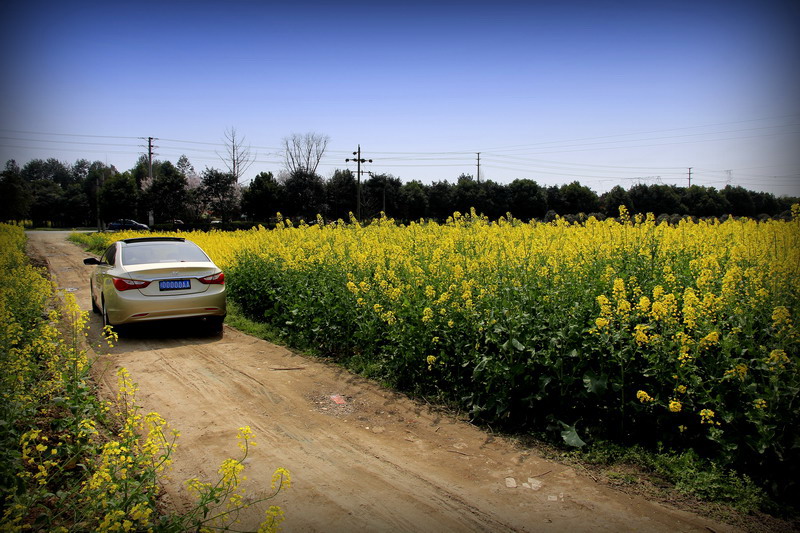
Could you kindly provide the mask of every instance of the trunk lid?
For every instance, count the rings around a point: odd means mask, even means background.
[[[126,266],[126,271],[131,279],[150,281],[149,285],[142,289],[138,289],[141,294],[154,297],[176,295],[201,293],[207,291],[211,285],[202,283],[197,279],[220,272],[218,268],[208,263],[175,262],[167,263]],[[188,280],[189,288],[177,288],[180,280]]]

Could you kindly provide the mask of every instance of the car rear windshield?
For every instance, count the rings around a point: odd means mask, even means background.
[[[152,242],[148,243],[141,243],[129,244],[122,248],[122,263],[126,265],[134,265],[152,263],[181,262],[209,262],[210,260],[202,250],[196,245],[190,242]]]

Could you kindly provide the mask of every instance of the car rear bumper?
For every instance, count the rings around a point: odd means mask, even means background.
[[[227,314],[226,299],[226,294],[224,286],[212,286],[208,291],[197,294],[173,295],[160,297],[144,296],[136,290],[121,292],[114,291],[114,295],[107,296],[106,307],[110,323],[117,325],[164,319],[219,316],[223,318]]]

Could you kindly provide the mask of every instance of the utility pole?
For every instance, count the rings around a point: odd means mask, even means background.
[[[480,152],[477,152],[477,182],[480,183]]]
[[[688,167],[688,186],[691,187],[691,182],[692,168],[694,167]]]
[[[152,185],[153,179],[153,171],[152,167],[153,155],[153,151],[154,147],[153,143],[154,137],[148,137],[148,183]],[[154,223],[154,215],[152,209],[148,213],[148,222],[151,227]]]
[[[105,168],[103,168],[101,172],[95,176],[96,185],[95,190],[96,215],[97,221],[97,225],[98,231],[102,231],[102,222],[100,216],[100,192],[105,180]]]
[[[147,137],[147,148],[148,170],[148,180],[152,183],[153,175],[153,163],[154,149],[158,147],[153,144],[153,141],[159,139],[152,137]],[[143,181],[137,185],[143,190]],[[146,138],[140,137],[141,140]]]
[[[357,158],[348,158],[344,161],[348,162],[353,161],[357,162],[357,212],[356,217],[359,222],[361,221],[361,175],[362,173],[361,168],[361,164],[367,162],[371,163],[374,161],[371,159],[363,159],[361,156],[361,149],[359,143],[357,152],[353,152],[353,155]]]
[[[153,175],[152,170],[153,148],[153,143],[154,137],[148,137],[148,178],[152,183]]]

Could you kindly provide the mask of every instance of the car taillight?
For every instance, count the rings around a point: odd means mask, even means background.
[[[224,284],[224,275],[223,271],[218,273],[214,274],[200,278],[199,277],[199,281],[204,284]]]
[[[141,289],[147,287],[150,283],[149,281],[133,280],[113,277],[112,280],[114,287],[119,291],[124,291],[134,289]]]

